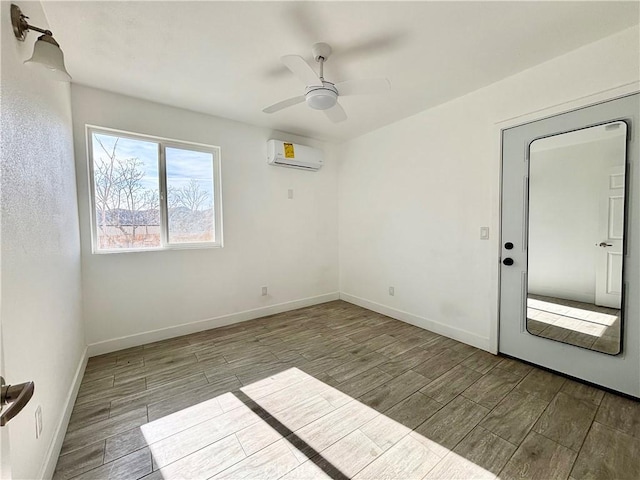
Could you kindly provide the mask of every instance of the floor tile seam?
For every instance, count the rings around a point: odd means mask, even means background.
[[[422,480],[425,480],[429,473],[437,467],[447,457],[452,454],[463,458],[468,461],[464,456],[456,452],[455,453],[455,448],[466,440],[473,432],[477,428],[484,430],[489,433],[495,435],[502,440],[514,447],[513,453],[509,457],[505,462],[505,466],[513,456],[517,450],[518,446],[494,433],[484,427],[480,426],[481,419],[457,444],[451,448],[447,448],[448,452],[443,456],[440,459],[422,478]],[[499,480],[499,476],[490,472],[494,476],[495,480]],[[488,471],[482,467],[479,467],[486,471]],[[417,431],[416,434],[421,435]]]
[[[367,404],[363,401],[361,399],[365,394],[362,395],[355,400],[359,401],[362,404],[377,411],[378,413],[383,414],[388,411],[414,394],[419,391],[421,387],[420,387],[407,395],[387,408],[381,411],[374,407],[372,407]],[[387,383],[379,385],[377,388],[382,386],[387,385],[388,381]],[[389,381],[393,381],[393,379]]]
[[[490,414],[510,393],[512,393],[515,389],[517,384],[515,385],[507,392],[492,406],[487,406],[480,403],[472,398],[466,396],[464,393],[484,377],[484,375],[479,378],[479,379],[457,395],[461,396],[484,408],[488,409]],[[548,404],[545,408],[545,412],[548,406]]]
[[[345,394],[349,399],[349,400],[342,404],[337,406],[332,403],[331,401],[325,398],[325,400],[335,409],[333,410],[338,410],[358,400]],[[366,406],[368,405],[364,404],[362,404]]]
[[[201,424],[214,419],[222,415],[243,407],[237,407],[226,412],[223,411],[219,414],[201,421],[183,429],[174,432],[169,435],[157,439],[153,442],[147,443],[143,446],[125,454],[115,458],[111,461],[118,459],[147,447],[149,448],[153,445],[176,435],[184,432]],[[136,429],[142,429],[142,427],[153,422],[146,421],[148,422],[141,425],[109,436],[104,438],[105,444],[105,456],[106,454],[106,441],[110,438],[129,432]],[[256,424],[260,419],[259,417],[257,420],[246,427]],[[147,410],[148,412],[148,405]]]
[[[408,436],[415,432],[416,434],[421,435],[414,430],[416,429],[410,429],[406,427],[408,431],[402,435],[399,439],[386,449],[385,449],[380,457],[390,450],[401,441]],[[371,422],[376,419],[380,415],[384,414],[380,414],[373,418],[366,423],[357,428],[364,435],[373,443],[381,449],[384,448],[377,444],[375,440],[368,435],[363,431],[361,430],[366,424]]]
[[[113,460],[105,464],[105,463],[92,468],[67,479],[65,480],[73,480],[78,478],[83,475],[86,475],[93,471],[108,465],[117,460]],[[143,478],[145,476],[153,473],[153,457],[151,454],[151,460],[150,465],[151,471],[143,474]],[[130,478],[127,480],[138,480],[142,477],[136,477],[134,478]],[[138,452],[144,448],[142,448],[130,453]],[[122,456],[118,459],[123,458]],[[97,480],[97,476],[96,479]]]
[[[499,362],[491,371],[495,370],[496,369],[509,373],[515,376],[519,376],[517,375],[506,368],[499,366]],[[525,375],[521,377],[521,380],[527,377],[531,370],[529,370]],[[519,381],[518,384],[520,383]]]
[[[577,451],[576,458],[571,468],[569,476],[571,477],[576,466],[578,458],[579,458],[582,453],[582,451],[587,439],[593,428],[594,423],[600,423],[595,421],[595,414],[593,418],[581,443],[579,450]]]
[[[394,372],[392,373],[388,371],[381,368],[381,365],[385,365],[383,364],[375,366],[378,368],[385,373],[386,373],[393,376],[395,378],[405,373],[409,370],[411,370],[412,367],[407,367],[399,372],[399,373]]]
[[[208,379],[204,372],[197,372],[185,376],[179,379],[175,380],[159,385],[155,386],[150,389],[146,389],[142,390],[132,393],[110,400],[110,408],[113,408],[113,402],[121,402],[126,401],[129,397],[133,397],[137,395],[143,395],[140,398],[149,393],[155,391],[160,392],[164,391],[168,388],[176,387],[179,385],[172,385],[183,381],[186,379],[194,378],[202,375],[208,383]],[[141,377],[144,379],[145,387],[147,381],[146,377]],[[144,405],[148,405],[148,403],[144,403]],[[172,396],[167,398],[174,397]]]
[[[627,431],[622,430],[611,425],[598,421],[594,418],[593,423],[598,423],[600,426],[608,428],[615,431],[615,432],[622,433],[636,440],[640,443],[640,433],[637,435],[630,433]]]
[[[580,449],[577,450],[573,448],[563,444],[558,441],[553,439],[544,433],[539,431],[535,430],[535,425],[537,425],[537,420],[530,432],[528,432],[527,436],[532,432],[544,437],[548,440],[553,442],[558,445],[574,453],[575,457],[574,462],[578,456],[582,447],[584,440],[582,441]],[[587,431],[587,435],[591,428],[591,424]],[[586,439],[586,433],[584,438]]]
[[[106,454],[106,439],[99,439],[99,440],[86,444],[79,448],[66,453],[58,455],[58,464],[61,459],[84,448],[93,447],[91,446],[97,445],[104,442],[104,447],[102,455],[102,459],[101,464],[93,468],[96,468],[103,465]],[[81,475],[81,473],[75,476]],[[57,463],[56,468],[57,470]]]
[[[313,398],[319,397],[322,398],[333,407],[333,409],[301,427],[294,431],[291,432],[295,433],[305,426],[309,425],[329,414],[330,414],[342,408],[352,402],[354,399],[351,400],[337,407],[320,394],[318,393],[312,397],[301,400],[297,403],[291,406],[283,408],[279,410],[275,410],[272,412],[269,411],[255,399],[249,397],[262,409],[266,412],[272,417],[279,421],[275,416],[277,414],[300,405],[300,404]]]
[[[139,405],[134,409],[115,416],[113,417],[109,417],[95,421],[96,422],[90,422],[83,426],[74,430],[65,432],[65,440],[68,433],[73,433],[85,428],[89,430],[97,424],[103,421],[110,420],[118,416],[123,415],[128,415],[137,410],[142,410],[143,405]],[[134,418],[137,419],[142,417],[142,414]],[[145,417],[146,415],[146,408],[145,410]]]
[[[492,372],[497,368],[498,368],[498,363],[499,365],[500,361],[497,361],[486,373],[482,373],[483,377],[484,376]],[[505,369],[499,369],[509,373],[517,377],[517,375],[513,374],[507,370]],[[496,356],[498,358],[502,358],[497,355]]]
[[[285,440],[285,444],[294,456],[298,462],[298,466],[305,462],[300,462],[295,454],[290,448],[295,448],[287,439],[278,433],[280,437],[263,446],[259,449],[254,452],[250,455],[247,454],[242,443],[237,436],[238,431],[232,435],[235,435],[245,455],[245,458],[241,459],[217,473],[214,476],[218,475],[223,472],[243,461],[252,457],[256,455],[260,452],[280,441]],[[303,453],[299,451],[299,449],[298,452]],[[306,459],[309,460],[309,458]],[[202,447],[205,448],[207,447]]]
[[[238,460],[238,461],[215,474],[216,475],[226,470],[232,466],[254,455],[265,448],[280,440],[279,439],[258,450],[251,455],[247,455],[244,447],[237,436],[238,431],[236,431],[228,434],[196,449],[191,451],[180,457],[162,466],[163,467],[158,466],[157,470],[151,470],[154,471],[161,471],[162,469],[199,452],[202,450],[233,436],[239,444],[245,456],[243,459]],[[148,444],[147,446],[135,451],[138,451],[145,448],[149,448],[151,452],[151,446],[157,442],[153,442],[152,444]],[[250,426],[249,424],[246,428]],[[165,439],[170,437],[165,437]]]
[[[412,429],[409,429],[413,432],[423,424],[425,423],[439,412],[449,404],[444,404],[430,397],[419,391],[416,391],[408,397],[386,410],[384,411],[387,412],[394,408],[408,398],[416,393],[420,393],[423,396],[429,400],[438,404],[440,406],[436,410],[425,418],[422,422]],[[385,415],[389,419],[404,426],[402,423],[387,415]],[[384,416],[384,412],[379,414]],[[421,435],[420,433],[416,432],[416,434]]]
[[[213,381],[213,383],[205,373],[205,378],[207,382],[206,384],[200,386],[213,385],[217,383],[234,378],[235,378],[238,383],[242,385],[242,383],[238,377],[237,374],[232,374],[226,377],[219,378],[217,381]],[[194,387],[189,390],[192,390],[199,387]],[[227,393],[231,393],[229,392],[224,392]],[[214,397],[212,398],[216,398],[218,397]]]
[[[335,381],[339,384],[338,385],[345,383],[356,377],[365,373],[373,369],[374,368],[379,367],[377,366],[381,364],[377,364],[372,366],[366,370],[357,373],[353,375],[342,381],[338,381],[334,376],[327,372],[325,373],[329,376]],[[333,367],[335,368],[347,364],[344,364]],[[351,362],[346,362],[349,363]]]
[[[525,433],[520,441],[517,445],[518,449],[532,430],[533,431],[534,426],[542,415],[542,413],[540,413],[531,424],[527,429]],[[488,427],[482,426],[487,430],[496,435],[502,439],[514,445],[515,445],[513,442],[501,436],[499,433],[489,429]],[[497,405],[486,415],[489,416],[497,406]],[[479,424],[485,419],[483,418]]]
[[[229,360],[223,353],[222,356],[228,364],[232,367],[243,367],[251,365],[255,363],[255,359],[261,359],[261,357],[265,357],[269,354],[277,359],[277,357],[270,351],[263,354],[251,355],[240,357],[234,360]]]
[[[102,463],[95,468],[105,465],[104,460],[106,457],[106,441],[112,436],[108,437],[102,438],[87,444],[83,444],[82,446],[75,449],[67,452],[63,454],[61,453],[58,457],[58,463],[60,459],[85,448],[102,443],[105,443],[105,448],[103,454]],[[146,447],[142,447],[133,451],[121,456],[116,458],[117,459],[121,458],[129,454],[139,450]],[[78,474],[77,476],[82,474]],[[111,462],[106,463],[112,463]]]
[[[434,381],[442,376],[448,373],[453,369],[461,364],[464,360],[463,358],[462,360],[458,361],[435,379],[434,380]],[[430,361],[438,356],[440,354],[436,354],[417,365],[411,368],[412,371],[414,368],[418,368],[425,363]],[[415,371],[413,372],[423,375],[418,372]]]
[[[586,433],[581,441],[580,446],[576,452],[579,454],[593,425],[596,421],[597,412],[600,405],[597,405],[589,424]],[[592,402],[574,397],[566,392],[562,392],[567,395],[573,400],[582,403],[587,406],[591,406],[595,405]],[[557,396],[561,391],[558,391],[556,395]],[[570,447],[566,447],[573,450],[575,450]],[[552,403],[550,401],[549,405]],[[546,407],[545,410],[546,413]]]
[[[88,375],[100,375],[104,374],[104,376],[100,376],[91,380],[85,383],[90,383],[90,382],[102,380],[107,377],[113,375],[115,378],[115,373],[113,372],[103,372],[102,370],[90,371],[86,371],[86,369],[83,373],[83,379],[81,382],[81,386],[83,385],[84,379]],[[115,379],[114,377],[114,381],[115,383]]]
[[[299,384],[307,380],[309,380],[305,378],[296,381],[290,384],[288,384],[282,387],[260,396],[255,397],[251,396],[246,392],[242,389],[256,382],[252,382],[252,383],[248,385],[244,385],[241,387],[239,389],[253,400],[256,401],[264,398],[268,396],[279,392],[285,389]],[[297,368],[296,366],[291,368]],[[239,379],[237,380],[242,383]],[[233,375],[237,377],[237,375]]]
[[[86,385],[93,383],[104,381],[110,376],[115,377],[113,373],[100,378],[94,379],[87,382],[84,381],[84,372],[83,375],[80,385],[80,389],[81,391],[83,387],[86,388]],[[79,398],[84,395],[82,395],[79,391],[77,398]],[[108,387],[104,389],[112,388],[113,384],[109,387]],[[115,381],[115,378],[111,379]]]
[[[523,440],[503,467],[500,471],[498,478],[502,475],[505,469],[513,457],[520,449],[522,445],[526,439],[532,432],[537,434],[554,443],[559,446],[564,448],[568,450],[574,454],[573,459],[570,466],[569,471],[567,478],[569,478],[576,464],[579,453],[570,448],[563,445],[541,433],[530,430],[527,434]]]
[[[374,441],[361,430],[362,425],[349,434],[350,435],[356,431],[358,431],[368,439],[377,447],[381,450],[380,455],[373,459],[369,461],[354,473],[352,475],[350,478],[353,478],[359,473],[372,463],[376,461],[381,458],[384,454],[392,448],[403,438],[409,435],[412,432],[410,431],[407,433],[399,440],[392,445],[386,450],[384,450]],[[324,452],[331,447],[326,447],[323,451],[318,453],[328,462],[331,463],[325,456],[322,456],[322,452]],[[335,468],[339,468],[338,467],[334,465]]]
[[[605,392],[605,393],[602,397],[600,402],[597,406],[597,408],[594,417],[594,423],[598,417],[599,414],[603,403],[604,403],[607,392]],[[603,416],[604,414],[604,408],[603,410]],[[604,424],[601,422],[597,422],[602,424]]]
[[[516,444],[509,440],[505,439],[496,433],[481,425],[479,424],[482,422],[479,422],[474,429],[477,427],[482,429],[491,434],[494,435],[503,441],[514,447],[514,453],[520,445],[521,444]],[[471,432],[469,432],[468,436]]]
[[[430,439],[424,435],[416,431],[416,430],[434,416],[433,415],[427,419],[415,428],[411,433],[416,432],[414,433],[428,439],[434,443],[436,443],[441,447],[447,450],[447,453],[440,458],[441,460],[445,458],[449,453],[454,452],[455,448],[468,436],[469,436],[474,429],[479,426],[482,421],[486,416],[480,419],[463,437],[450,447],[446,447],[443,445]],[[512,445],[514,443],[506,441]],[[435,451],[434,453],[439,456]],[[488,431],[490,430],[484,429]]]
[[[296,430],[291,430],[294,434],[304,428],[320,420],[330,414],[333,413],[339,409],[337,408],[332,405],[333,409],[333,410],[327,412],[297,428]],[[281,423],[279,419],[273,415],[271,415],[274,419]],[[283,424],[284,426],[288,428],[287,426]]]
[[[108,416],[105,418],[93,421],[93,419],[91,419],[91,421],[80,422],[78,425],[74,426],[68,426],[68,427],[65,433],[65,437],[68,434],[89,426],[106,419],[112,418]]]
[[[198,426],[215,419],[221,416],[242,408],[244,406],[239,406],[234,408],[227,411],[223,411],[221,406],[221,412],[211,417],[205,419],[196,423],[185,428],[174,432],[169,435],[162,437],[147,445],[150,446],[159,442],[163,441],[176,435],[187,431],[190,429]],[[241,430],[250,426],[252,426],[262,419],[256,413],[256,417],[255,421],[245,426]],[[149,424],[154,422],[148,422]],[[141,426],[136,428],[141,428]]]
[[[294,434],[307,445],[308,445],[316,452],[318,456],[322,456],[328,463],[328,460],[321,454],[331,447],[351,434],[376,418],[382,414],[380,414],[373,417],[344,434],[331,443],[321,450],[317,450],[305,440],[295,433],[301,429],[299,429],[292,433]],[[301,450],[295,449],[307,458],[304,462],[300,462],[301,464],[306,462],[307,460],[311,460],[311,458],[306,456]],[[380,448],[377,444],[370,437],[363,433],[370,441]],[[290,443],[287,439],[287,443]],[[295,448],[295,445],[291,445]]]
[[[103,440],[104,446],[103,448],[101,466],[105,464],[105,460],[107,451],[106,439]]]
[[[249,456],[238,436],[238,432],[234,432],[233,434],[241,448],[245,456],[245,458],[248,458]]]
[[[381,386],[390,381],[394,380],[398,376],[392,376],[392,378],[387,381],[377,385],[375,385],[369,388],[370,387],[363,387],[369,389],[365,391],[360,394],[358,398],[361,396],[363,396],[367,393],[368,393],[372,390]],[[347,382],[346,380],[345,382],[339,383],[335,388],[346,395],[353,399],[357,399],[341,390],[340,389],[340,388],[343,384]],[[363,374],[378,367],[372,367],[372,368],[361,374]],[[383,371],[383,373],[385,373],[389,375],[388,373]],[[368,383],[369,386],[372,383]]]
[[[198,363],[198,357],[194,354],[188,354],[190,355],[168,356],[164,360],[169,360],[169,363],[162,363],[161,361],[153,362],[149,365],[147,361],[145,361],[145,368],[153,369],[155,367],[159,367],[160,372],[161,371],[166,368],[167,369],[184,366],[196,364]],[[175,361],[176,360],[182,362],[178,364],[170,363]]]
[[[451,450],[442,457],[439,457],[439,460],[425,473],[426,474],[419,479],[422,480],[427,480],[428,475],[434,470],[443,462],[444,462],[447,457],[452,454],[456,455],[458,455],[453,453],[453,450]],[[499,480],[494,477],[494,478],[490,480]],[[461,479],[453,479],[456,480],[463,480]],[[466,480],[468,479],[463,479]]]
[[[193,365],[197,365],[198,362],[180,365],[173,367],[161,368],[157,370],[145,371],[130,377],[125,377],[125,380],[119,386],[131,382],[138,381],[144,377],[146,384],[146,378],[150,376],[166,373],[170,373],[172,369],[178,370],[180,368]],[[195,372],[187,376],[192,376],[203,372]],[[114,382],[118,381],[118,378],[114,378]],[[148,367],[140,367],[145,369]],[[112,387],[117,389],[117,386]],[[173,380],[176,381],[181,381],[179,380]]]
[[[74,408],[79,407],[83,407],[83,406],[91,404],[95,402],[99,402],[101,398],[99,395],[101,393],[106,396],[107,392],[98,392],[90,395],[96,395],[96,398],[86,401],[81,401],[89,396],[84,396],[80,398],[76,398],[76,400],[74,403]],[[120,396],[116,396],[115,398],[104,400],[105,404],[108,400],[111,408],[111,402],[120,398],[126,397],[132,395],[138,394],[147,390],[142,389],[137,391]],[[143,379],[141,378],[135,380],[140,381]],[[115,389],[119,387],[111,387]]]

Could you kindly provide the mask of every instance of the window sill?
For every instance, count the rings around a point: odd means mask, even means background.
[[[93,250],[92,255],[105,255],[125,253],[139,253],[156,252],[180,250],[193,250],[212,249],[223,248],[223,245],[219,243],[212,243],[208,244],[193,244],[173,245],[155,248],[135,249],[122,249],[100,250]]]

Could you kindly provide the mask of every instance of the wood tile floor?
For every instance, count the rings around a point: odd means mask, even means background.
[[[551,297],[529,294],[527,309],[527,329],[531,334],[613,355],[617,354],[621,347],[621,333],[620,310],[587,303]]]
[[[148,480],[228,478],[281,479],[468,479],[472,478],[533,479],[640,479],[640,403],[498,356],[344,302],[338,301],[91,358],[88,364],[58,462],[55,478]]]

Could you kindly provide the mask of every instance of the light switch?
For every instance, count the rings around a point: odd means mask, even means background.
[[[480,230],[480,239],[483,240],[488,240],[489,238],[489,227],[481,227]]]
[[[288,199],[293,199],[293,193],[294,195],[293,189],[288,189]]]

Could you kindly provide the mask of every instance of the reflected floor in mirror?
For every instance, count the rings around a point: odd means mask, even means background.
[[[101,479],[111,478],[156,480],[225,478],[282,479],[529,479],[640,478],[640,403],[527,365],[515,360],[498,356],[342,301],[337,301],[90,358],[86,369],[55,472],[55,479]]]
[[[587,303],[546,296],[529,294],[527,306],[527,329],[531,334],[613,355],[618,354],[621,348],[620,336],[620,310]]]

